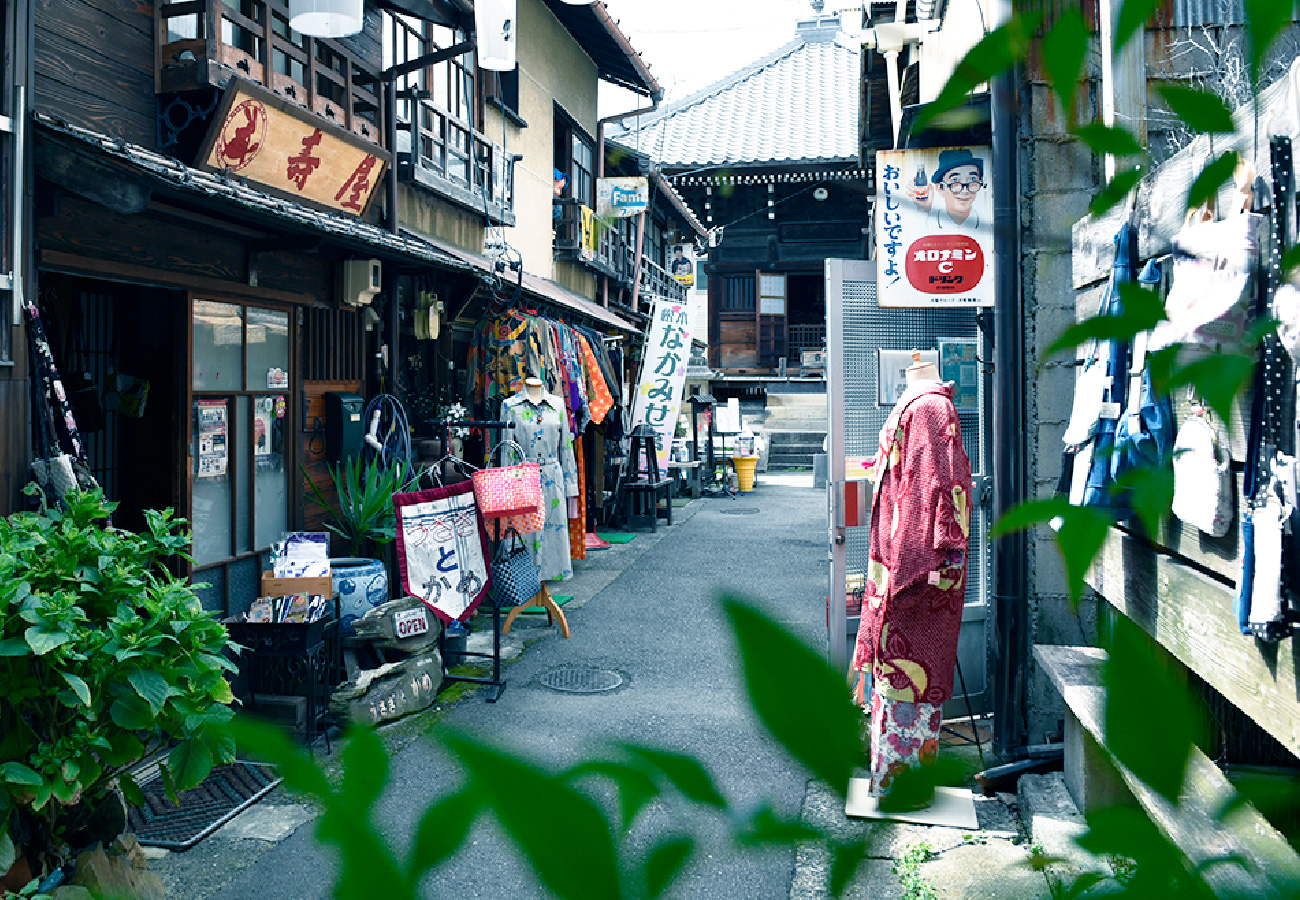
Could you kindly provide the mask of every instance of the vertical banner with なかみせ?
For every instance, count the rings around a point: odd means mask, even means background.
[[[877,152],[876,243],[878,302],[881,308],[990,307],[995,304],[993,215],[991,189],[991,154],[988,147],[956,147],[921,150]]]
[[[657,462],[661,473],[666,472],[683,394],[686,371],[691,353],[691,310],[686,304],[660,298],[655,300],[652,310],[652,322],[635,399],[633,414],[633,427],[646,423],[655,433]],[[633,465],[639,467],[641,461],[633,461]]]

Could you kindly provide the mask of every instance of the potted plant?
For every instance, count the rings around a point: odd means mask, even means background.
[[[126,828],[122,799],[141,806],[145,798],[128,771],[147,754],[174,743],[160,770],[169,795],[202,782],[215,763],[232,761],[235,743],[221,726],[231,718],[232,692],[225,675],[238,669],[225,655],[233,647],[223,626],[204,610],[189,583],[166,569],[167,558],[185,555],[191,541],[183,520],[174,518],[171,510],[145,512],[149,531],[137,534],[105,525],[116,507],[98,490],[67,495],[64,510],[46,507],[0,519],[0,718],[0,874],[25,867],[37,879],[53,871],[95,840],[111,841]],[[41,492],[32,484],[25,491],[39,498]]]
[[[311,479],[306,479],[315,502],[328,512],[325,526],[347,542],[351,556],[330,558],[335,592],[338,597],[342,632],[351,635],[353,621],[389,599],[388,569],[383,561],[373,557],[376,547],[391,543],[396,537],[396,518],[392,494],[413,489],[418,481],[417,474],[407,462],[401,462],[393,466],[381,466],[376,459],[367,464],[358,456],[329,469],[338,498],[338,506],[333,506]]]

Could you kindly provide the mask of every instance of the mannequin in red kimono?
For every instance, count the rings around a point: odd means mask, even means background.
[[[907,371],[908,388],[895,406],[881,432],[879,450],[870,467],[870,478],[875,486],[871,510],[869,566],[853,668],[871,676],[872,691],[868,702],[871,721],[871,795],[884,797],[897,773],[911,766],[931,764],[936,758],[943,703],[951,697],[958,639],[965,595],[972,492],[971,465],[962,445],[961,424],[952,400],[953,385],[940,382],[936,368],[913,353],[914,363]]]

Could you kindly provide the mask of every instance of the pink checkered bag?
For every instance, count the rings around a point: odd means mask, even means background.
[[[516,465],[481,469],[473,473],[472,478],[476,502],[485,518],[499,518],[537,512],[541,510],[543,501],[540,478],[540,465],[526,462]],[[523,456],[522,449],[518,452]]]
[[[544,505],[539,505],[535,511],[500,518],[500,533],[504,535],[512,528],[521,535],[542,531],[545,525],[546,518]]]

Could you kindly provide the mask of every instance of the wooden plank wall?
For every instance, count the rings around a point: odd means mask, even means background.
[[[25,353],[19,353],[20,365],[0,371],[0,434],[0,518],[24,507],[21,490],[31,479],[30,457],[29,386]],[[21,331],[15,330],[16,336],[21,336]]]
[[[156,146],[156,102],[154,94],[153,4],[148,0],[34,0],[35,22],[33,107],[65,121],[151,148]]]
[[[337,497],[330,474],[325,462],[325,445],[324,426],[325,412],[324,393],[329,392],[343,392],[360,393],[361,384],[360,380],[342,381],[303,381],[304,419],[299,425],[301,442],[299,458],[307,470],[307,480],[316,485],[331,503],[336,502]],[[323,523],[327,513],[312,499],[312,494],[303,481],[304,503],[302,520],[305,531],[326,531]]]

